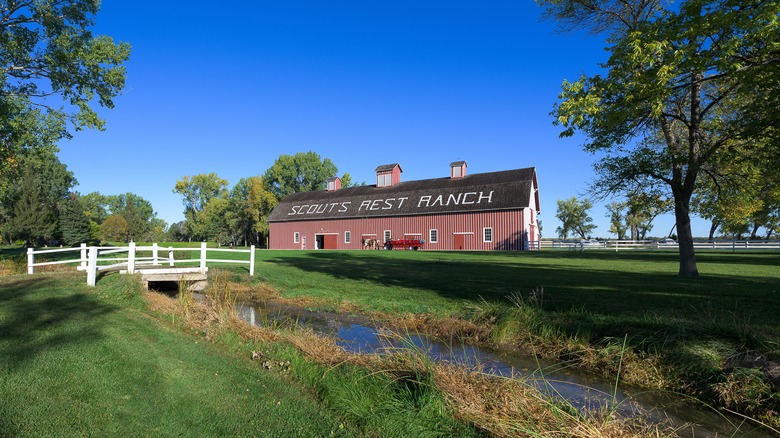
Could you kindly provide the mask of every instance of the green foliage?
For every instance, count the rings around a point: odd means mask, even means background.
[[[625,207],[625,202],[613,202],[606,205],[606,207],[610,221],[610,227],[609,232],[616,235],[619,241],[625,239],[628,228],[624,222],[624,215],[623,210]]]
[[[64,244],[69,246],[78,244],[91,242],[92,239],[89,219],[85,213],[85,208],[79,196],[73,194],[61,205],[60,218],[60,228],[62,235],[62,240]]]
[[[338,170],[334,163],[328,158],[321,159],[318,153],[310,151],[305,153],[300,152],[293,155],[280,155],[274,163],[265,173],[263,177],[268,188],[280,200],[293,193],[322,190],[326,188],[327,179],[336,175]]]
[[[108,217],[100,226],[100,237],[102,241],[107,242],[113,241],[118,242],[124,242],[128,237],[128,225],[126,220],[121,215],[115,214]]]
[[[555,230],[561,238],[566,239],[570,233],[575,233],[584,239],[589,237],[590,233],[596,228],[592,218],[588,214],[588,210],[592,207],[592,203],[586,199],[580,201],[575,197],[557,201],[558,207],[556,217],[561,221],[562,225]]]
[[[38,175],[44,185],[59,190],[58,195],[45,188],[45,196],[52,196],[52,204],[66,197],[69,188],[75,183],[69,173],[63,175],[64,167],[41,165],[47,163],[56,163],[57,142],[70,136],[67,130],[68,122],[77,130],[85,128],[103,129],[103,122],[92,108],[96,105],[112,108],[114,98],[124,86],[125,72],[122,63],[129,58],[129,46],[123,43],[115,44],[109,37],[92,35],[89,29],[99,8],[99,0],[77,0],[57,1],[45,0],[13,2],[0,8],[0,224],[8,220],[14,208],[9,202],[18,199],[18,194],[11,193],[27,165],[35,165],[39,170]],[[52,169],[60,174],[44,174]],[[64,182],[62,177],[69,177],[72,181]]]
[[[265,182],[261,178],[257,177],[251,180],[251,184],[247,200],[247,204],[244,211],[251,217],[254,225],[254,232],[268,237],[269,231],[269,226],[267,218],[275,207],[278,201],[271,191],[266,190]]]
[[[57,221],[54,209],[44,194],[41,180],[33,173],[33,169],[28,167],[21,180],[20,197],[13,207],[13,215],[6,225],[5,232],[12,239],[23,239],[28,246],[41,241],[48,241],[54,238],[57,230]]]
[[[644,191],[633,191],[627,194],[625,224],[630,231],[632,240],[641,240],[645,239],[646,235],[653,227],[652,222],[658,215],[668,212],[673,204],[661,194]]]
[[[183,177],[176,182],[173,192],[182,195],[185,208],[184,212],[188,229],[192,238],[199,240],[208,238],[209,231],[207,227],[213,227],[213,224],[208,225],[202,221],[208,219],[210,214],[200,215],[205,209],[210,200],[217,198],[227,198],[227,191],[228,181],[221,178],[214,173],[210,173]]]
[[[110,37],[92,34],[89,29],[94,23],[94,17],[99,10],[100,2],[96,0],[80,0],[58,1],[34,1],[14,2],[12,7],[5,7],[0,10],[0,59],[2,63],[0,79],[0,99],[22,96],[27,100],[22,104],[30,108],[46,108],[41,116],[50,116],[62,120],[66,115],[76,128],[103,128],[103,122],[91,106],[97,104],[103,107],[114,108],[113,99],[124,88],[125,70],[122,65],[129,57],[130,46],[125,43],[116,44]],[[63,101],[73,109],[70,113],[58,108]]]
[[[150,202],[138,195],[129,192],[124,194],[107,196],[104,197],[105,203],[112,215],[121,215],[127,224],[127,233],[129,238],[136,241],[145,239],[157,220],[156,215]]]
[[[539,0],[547,16],[556,19],[566,28],[584,28],[607,35],[609,58],[602,66],[607,75],[583,76],[575,82],[564,81],[559,99],[552,113],[556,124],[563,127],[562,136],[572,136],[577,130],[587,135],[584,150],[601,153],[603,157],[596,166],[598,177],[593,187],[596,193],[607,194],[636,189],[662,187],[673,196],[680,244],[680,276],[698,276],[690,227],[690,201],[701,173],[720,178],[726,173],[716,167],[718,154],[743,151],[749,154],[761,149],[762,145],[777,150],[777,141],[767,144],[761,140],[776,135],[772,129],[780,120],[776,108],[780,107],[780,28],[780,3],[755,0],[735,3],[722,0],[688,0],[673,8],[660,1],[597,2]],[[746,140],[755,141],[745,148]]]

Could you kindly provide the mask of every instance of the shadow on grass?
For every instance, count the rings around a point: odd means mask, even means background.
[[[102,338],[100,317],[116,310],[113,306],[106,305],[87,295],[63,288],[61,283],[45,277],[33,277],[1,282],[2,290],[0,294],[0,366],[13,370],[23,365],[45,351],[95,341]]]
[[[627,333],[636,336],[636,342],[646,342],[648,338],[673,339],[678,336],[691,337],[691,329],[723,331],[718,336],[743,338],[746,326],[777,336],[780,332],[776,311],[780,304],[776,278],[711,275],[696,279],[682,279],[653,264],[633,267],[630,263],[637,261],[666,263],[677,261],[676,254],[621,254],[617,256],[587,253],[566,254],[468,253],[415,253],[411,256],[384,253],[372,255],[322,251],[269,258],[268,262],[329,276],[337,281],[350,280],[374,283],[379,286],[389,286],[430,291],[441,297],[478,305],[484,301],[512,306],[507,297],[513,293],[527,294],[537,288],[544,289],[543,310],[556,314],[552,321],[558,329],[571,335],[580,334],[586,329],[593,338],[614,336],[621,338]],[[707,263],[732,262],[730,257],[708,255]],[[378,289],[384,300],[392,300],[390,288]],[[610,264],[610,260],[629,264],[617,267]],[[755,261],[753,256],[742,256],[739,260]]]

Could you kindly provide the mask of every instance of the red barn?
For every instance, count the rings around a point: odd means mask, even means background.
[[[424,250],[525,250],[537,248],[540,236],[537,220],[539,209],[538,187],[535,168],[528,168],[468,175],[466,161],[450,163],[450,177],[404,182],[400,181],[401,167],[397,164],[379,166],[376,170],[377,185],[342,188],[338,178],[331,178],[325,191],[295,193],[282,200],[269,216],[271,249],[364,249],[367,242],[379,242],[379,246],[390,239],[419,239],[425,241]]]

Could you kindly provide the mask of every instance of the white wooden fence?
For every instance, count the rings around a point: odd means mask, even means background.
[[[87,285],[95,286],[97,272],[106,271],[123,271],[131,274],[142,267],[167,265],[171,267],[187,264],[198,264],[197,272],[205,274],[207,270],[207,263],[249,264],[249,275],[254,276],[255,252],[255,245],[247,249],[208,248],[206,243],[201,243],[200,248],[186,248],[160,247],[156,242],[149,246],[137,246],[133,241],[126,247],[98,247],[81,244],[80,248],[71,248],[36,250],[29,248],[27,253],[28,261],[28,274],[34,274],[35,267],[65,264],[79,264],[76,269],[82,271],[87,271]],[[66,252],[80,252],[80,257],[75,259],[35,263],[35,256],[44,254],[61,253]],[[249,260],[236,260],[208,258],[208,253],[249,253]],[[174,254],[176,252],[199,252],[199,258],[175,259]],[[151,252],[151,256],[139,257],[137,252]]]
[[[544,249],[590,250],[595,249],[619,251],[624,250],[677,250],[679,245],[675,242],[653,241],[626,241],[628,240],[586,241],[541,240],[540,247]],[[746,240],[742,241],[732,240],[728,241],[725,240],[721,241],[716,241],[694,242],[694,250],[713,250],[730,251],[734,252],[748,250],[780,250],[780,240],[761,241],[753,240]]]

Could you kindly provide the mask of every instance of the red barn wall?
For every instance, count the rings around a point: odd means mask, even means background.
[[[535,220],[534,211],[527,212],[523,210],[514,210],[409,216],[403,216],[376,218],[360,218],[311,221],[276,222],[270,224],[270,234],[269,247],[273,249],[314,249],[319,236],[319,242],[324,243],[326,249],[362,249],[362,237],[375,238],[384,241],[384,230],[390,230],[392,239],[417,238],[425,240],[424,250],[455,250],[456,235],[461,236],[465,250],[526,250],[528,240],[537,240],[538,236],[529,236],[529,219]],[[487,227],[492,227],[493,242],[483,242],[483,229]],[[430,242],[429,229],[438,229],[438,243]],[[345,230],[352,234],[350,243],[345,243]],[[296,232],[300,233],[300,243],[294,243],[294,236]]]

